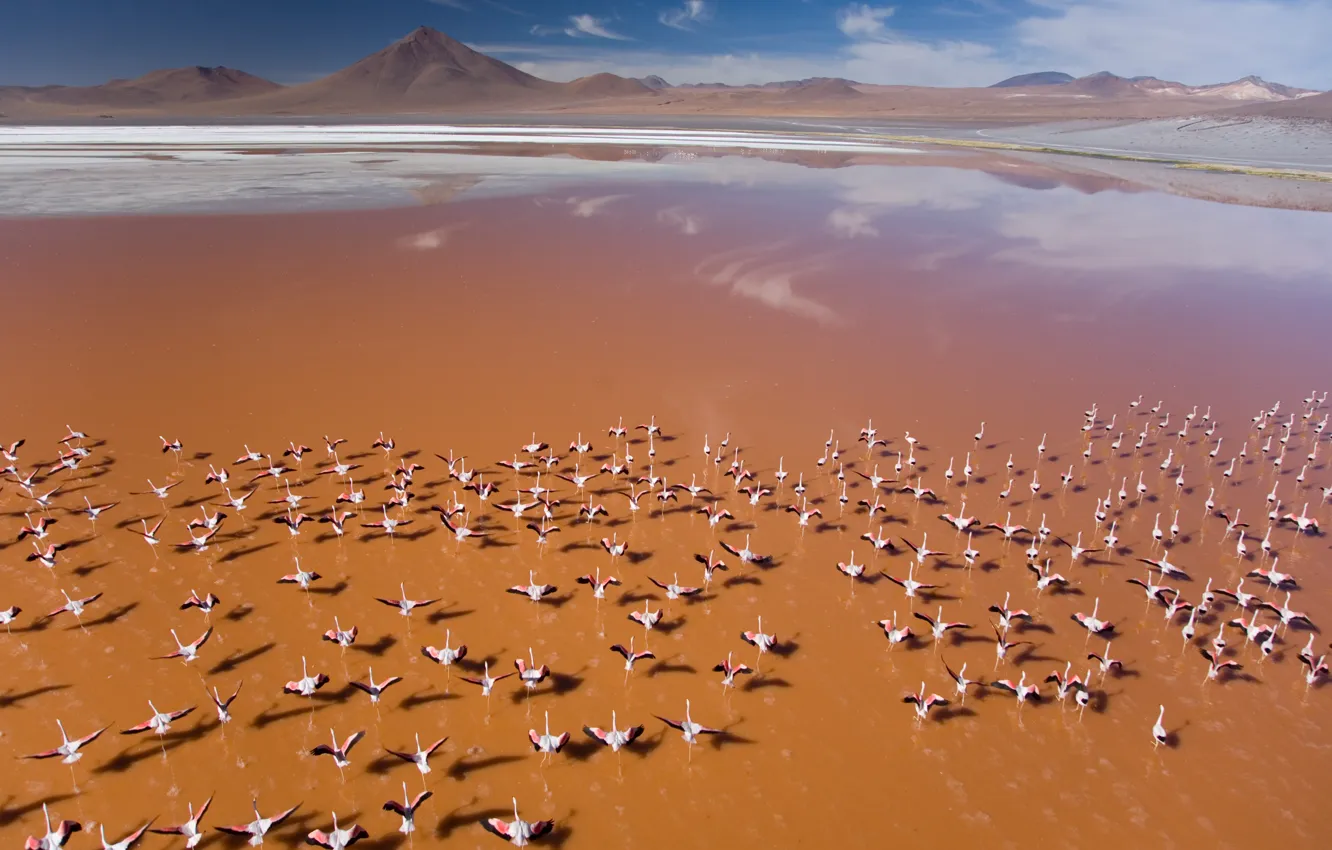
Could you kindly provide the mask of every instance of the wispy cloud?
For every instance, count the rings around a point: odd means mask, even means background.
[[[465,224],[449,224],[431,230],[405,236],[399,239],[397,243],[400,247],[412,250],[422,251],[435,250],[444,246],[453,232],[461,228]]]
[[[778,243],[761,246],[740,248],[707,258],[694,268],[695,276],[711,284],[728,287],[732,294],[752,299],[778,310],[825,324],[834,324],[840,320],[838,314],[825,304],[797,293],[794,286],[796,279],[825,271],[830,265],[830,257],[822,255],[807,257],[800,260],[776,259],[772,256],[788,246]]]
[[[564,33],[572,37],[589,36],[614,40],[632,40],[628,37],[610,30],[606,25],[606,19],[596,17],[590,14],[570,15],[568,26],[563,29]]]
[[[872,215],[864,209],[845,207],[838,207],[828,214],[826,222],[829,231],[840,238],[853,238],[861,236],[874,237],[879,235],[879,231],[872,223]]]
[[[526,17],[530,16],[529,12],[518,9],[503,3],[498,0],[484,0],[487,4],[493,7],[509,14]]]
[[[686,212],[683,207],[676,206],[660,210],[657,214],[658,222],[676,229],[683,235],[696,235],[701,232],[702,227],[701,220],[698,216]]]
[[[576,217],[589,218],[601,212],[604,207],[627,196],[622,194],[615,194],[589,198],[570,197],[565,201],[571,208],[571,214]]]
[[[683,6],[664,10],[659,13],[659,21],[666,26],[682,30],[691,30],[694,24],[704,22],[711,18],[712,11],[704,0],[686,0]]]
[[[466,10],[470,10],[470,6],[463,0],[427,0],[433,4],[466,11]]]
[[[1297,86],[1325,89],[1329,84],[1326,45],[1332,42],[1332,2],[1325,0],[958,0],[952,6],[987,15],[985,39],[946,37],[913,31],[886,5],[855,2],[828,14],[828,33],[845,36],[844,45],[830,49],[777,52],[771,49],[726,53],[683,53],[652,49],[569,52],[532,52],[522,45],[511,46],[509,55],[522,58],[521,69],[549,79],[567,80],[604,70],[635,78],[656,73],[674,82],[747,84],[815,76],[841,76],[865,83],[981,87],[1018,73],[1058,69],[1078,76],[1105,69],[1124,75],[1148,74],[1192,84],[1224,82],[1249,74]],[[541,28],[540,34],[600,35],[569,25]],[[668,8],[660,18],[687,11],[689,3]],[[603,31],[606,22],[593,19]]]
[[[864,3],[854,3],[838,11],[837,16],[837,24],[842,33],[851,37],[876,37],[884,33],[886,29],[885,20],[893,14],[895,8],[886,6],[874,7]]]

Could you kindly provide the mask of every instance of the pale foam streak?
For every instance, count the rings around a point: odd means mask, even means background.
[[[51,127],[21,126],[0,128],[0,156],[28,152],[88,154],[138,154],[143,152],[196,151],[246,151],[288,149],[379,149],[437,147],[448,149],[461,145],[507,143],[563,145],[664,146],[767,151],[819,151],[856,153],[909,154],[921,151],[848,135],[802,135],[737,131],[708,131],[630,128],[570,128],[531,126],[379,125],[234,125],[145,127],[127,126]]]

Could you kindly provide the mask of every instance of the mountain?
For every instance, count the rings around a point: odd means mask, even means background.
[[[1306,116],[1330,115],[1325,96],[1249,77],[1227,83],[1191,86],[1147,76],[1123,77],[1105,71],[1076,79],[1051,71],[1014,77],[984,89],[862,84],[844,78],[819,77],[742,86],[715,84],[670,85],[658,75],[631,79],[604,72],[565,83],[544,80],[475,50],[436,30],[421,26],[395,42],[319,80],[287,87],[231,68],[173,68],[94,86],[0,87],[0,116],[8,121],[40,121],[68,116],[126,118],[363,115],[562,111],[583,114],[716,114],[1020,120],[1062,120],[1076,118],[1159,118],[1231,111],[1236,105],[1249,104],[1274,110],[1255,114]]]
[[[1250,75],[1233,82],[1196,87],[1196,91],[1214,96],[1225,97],[1229,99],[1251,101],[1282,101],[1307,97],[1318,94],[1316,91],[1292,87],[1266,81],[1259,77]]]
[[[1249,104],[1226,111],[1226,114],[1252,115],[1279,118],[1332,120],[1332,91],[1299,96],[1285,101]]]
[[[803,81],[788,87],[783,87],[782,94],[784,98],[791,98],[803,100],[820,100],[833,99],[860,98],[865,96],[848,81],[834,78],[820,78],[807,81]]]
[[[830,90],[859,85],[857,82],[843,78],[816,77],[799,80],[790,80],[765,83],[757,87],[767,89],[806,89],[811,86],[827,86]]]
[[[247,96],[283,89],[282,85],[246,72],[222,66],[212,67],[192,66],[190,67],[153,71],[132,80],[113,80],[105,84],[104,88],[134,89],[154,92],[160,99],[175,101],[205,101]]]
[[[1284,101],[1307,97],[1318,92],[1268,82],[1256,76],[1248,76],[1232,82],[1193,86],[1148,76],[1122,77],[1103,71],[1062,84],[1060,88],[1103,97],[1126,96],[1183,97],[1203,97],[1243,101]]]
[[[540,79],[503,62],[480,53],[436,30],[422,26],[385,48],[319,80],[296,86],[264,99],[269,105],[296,108],[312,106],[383,110],[388,108],[441,106],[466,102],[524,99],[560,89],[560,84]]]
[[[1116,75],[1107,71],[1103,71],[1075,79],[1062,85],[1061,88],[1091,95],[1104,96],[1130,95],[1140,93],[1151,85],[1147,81],[1155,78],[1142,78],[1136,81]]]
[[[142,108],[175,106],[241,98],[282,90],[281,85],[245,72],[225,67],[192,66],[154,71],[134,79],[115,79],[103,84],[86,86],[0,87],[0,97],[8,106],[11,102],[29,104],[40,107],[61,107]]]
[[[563,86],[567,93],[581,97],[600,97],[651,94],[653,89],[640,80],[621,77],[610,73],[600,73],[575,79]]]
[[[1071,75],[1062,72],[1050,71],[1044,71],[1019,75],[1011,77],[989,86],[991,88],[1019,87],[1045,85],[1054,85],[1072,82],[1075,78]]]

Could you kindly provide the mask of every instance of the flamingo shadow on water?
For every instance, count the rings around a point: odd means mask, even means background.
[[[211,675],[217,675],[232,672],[244,664],[269,652],[278,645],[274,642],[270,642],[248,650],[235,652],[218,662],[207,672]]]
[[[428,691],[418,691],[407,696],[399,703],[399,707],[405,711],[412,711],[420,707],[461,698],[459,694],[448,692],[433,692]]]

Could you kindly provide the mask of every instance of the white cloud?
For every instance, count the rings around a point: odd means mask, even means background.
[[[575,37],[585,35],[614,40],[629,40],[628,37],[609,30],[605,25],[605,20],[589,14],[574,15],[569,17],[570,25],[563,31],[568,35]]]
[[[447,242],[452,233],[464,225],[458,224],[451,224],[423,232],[405,236],[398,240],[398,245],[406,249],[422,251],[433,250],[443,247]]]
[[[1251,73],[1295,86],[1325,88],[1332,84],[1325,45],[1332,43],[1332,2],[1321,0],[1031,0],[1038,12],[1025,17],[993,18],[987,40],[923,38],[889,26],[891,7],[857,3],[844,7],[828,22],[848,37],[845,46],[822,53],[770,53],[679,54],[656,50],[536,51],[530,45],[490,46],[497,55],[518,57],[521,69],[549,79],[567,80],[605,70],[634,78],[656,73],[676,83],[718,82],[739,85],[818,76],[838,76],[872,84],[984,86],[1018,73],[1058,69],[1078,76],[1105,69],[1127,76],[1146,74],[1197,84],[1229,81]],[[569,27],[575,35],[596,35]]]
[[[831,264],[829,256],[819,255],[798,260],[770,259],[784,247],[778,244],[740,248],[707,258],[694,268],[695,276],[713,285],[727,286],[732,294],[755,300],[769,307],[826,324],[836,323],[841,319],[836,312],[825,304],[796,292],[794,284],[797,278],[808,277],[827,270]]]
[[[605,206],[627,196],[620,194],[616,194],[583,199],[576,197],[571,197],[565,202],[572,207],[571,214],[576,217],[589,218],[599,213]]]
[[[462,0],[429,0],[432,4],[463,10],[468,10],[471,8]]]
[[[854,3],[840,10],[837,14],[837,24],[842,33],[852,38],[875,37],[884,33],[886,29],[885,20],[894,13],[894,7],[873,7],[865,3]]]
[[[841,238],[854,238],[860,236],[874,237],[879,235],[879,231],[872,223],[872,215],[864,209],[845,207],[839,207],[834,209],[828,214],[826,222],[829,231]]]
[[[685,30],[691,29],[693,24],[707,21],[711,16],[711,10],[704,0],[686,0],[682,7],[663,10],[659,13],[659,21],[669,27]]]
[[[1322,0],[1059,0],[1041,0],[1051,14],[1026,18],[1014,24],[1014,54],[1028,59],[1033,70],[1055,69],[1079,75],[1106,69],[1125,76],[1144,74],[1195,84],[1227,81],[1252,73],[1277,82],[1321,88],[1332,85],[1332,65],[1328,60],[1328,44],[1332,42],[1332,3]]]
[[[701,219],[697,216],[686,212],[683,207],[677,206],[660,210],[657,214],[658,222],[676,229],[683,235],[697,235],[702,229]]]

